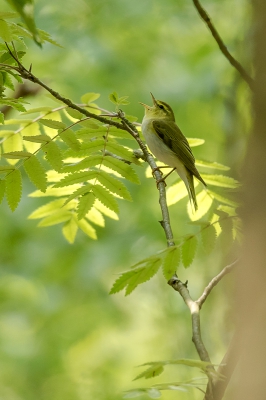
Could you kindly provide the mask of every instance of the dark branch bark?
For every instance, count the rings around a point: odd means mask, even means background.
[[[236,69],[249,86],[251,90],[254,90],[254,81],[251,77],[243,67],[231,54],[228,50],[223,41],[221,37],[211,21],[210,17],[209,16],[198,0],[193,0],[193,2],[199,14],[208,27],[212,34],[221,51],[228,60],[232,66]]]

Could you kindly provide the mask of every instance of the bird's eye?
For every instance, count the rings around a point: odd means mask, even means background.
[[[162,105],[158,105],[160,109],[164,109],[164,106]]]

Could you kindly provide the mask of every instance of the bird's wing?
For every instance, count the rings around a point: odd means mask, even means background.
[[[162,139],[164,143],[168,145],[169,147],[177,156],[183,163],[189,171],[190,170],[195,176],[199,175],[195,171],[197,171],[195,165],[195,159],[192,153],[191,149],[187,140],[178,127],[174,121],[165,122],[162,120],[158,121],[153,121],[153,126],[158,136]]]

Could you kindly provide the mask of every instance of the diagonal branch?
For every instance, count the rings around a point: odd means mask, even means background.
[[[204,303],[212,290],[219,282],[223,277],[231,271],[238,262],[239,260],[237,259],[231,264],[223,268],[223,270],[216,276],[211,280],[204,290],[203,293],[196,302],[198,305],[200,309]]]
[[[221,37],[211,21],[210,17],[209,16],[198,0],[193,0],[193,2],[199,14],[208,27],[211,32],[221,51],[228,60],[232,66],[236,69],[249,86],[251,90],[254,90],[254,81],[248,73],[243,67],[231,54],[228,50],[223,41]]]

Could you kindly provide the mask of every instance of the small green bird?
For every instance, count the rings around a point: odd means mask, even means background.
[[[153,106],[149,106],[143,103],[139,103],[145,107],[145,115],[142,122],[142,131],[148,146],[151,151],[158,160],[175,169],[180,177],[185,183],[190,200],[193,204],[196,211],[198,208],[194,186],[193,177],[194,176],[206,186],[207,186],[195,166],[195,160],[188,142],[175,122],[175,117],[172,109],[167,103],[155,99],[153,95],[151,94],[153,101]]]

